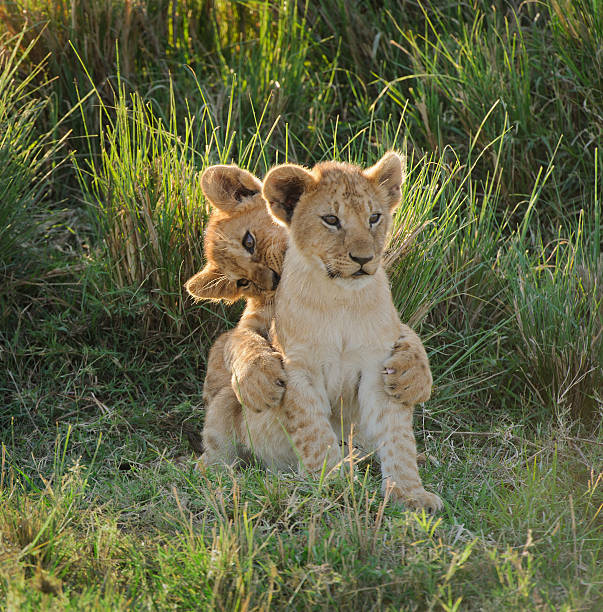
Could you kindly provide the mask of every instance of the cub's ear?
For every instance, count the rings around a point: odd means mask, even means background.
[[[236,283],[230,280],[219,271],[213,264],[209,263],[199,272],[188,280],[184,286],[188,293],[196,300],[205,300],[233,302],[237,300],[240,296]]]
[[[399,154],[391,150],[383,156],[375,165],[364,171],[366,177],[381,188],[386,199],[386,203],[392,211],[400,202],[401,196],[401,186],[406,177],[406,157]]]
[[[234,165],[216,165],[208,168],[204,171],[201,182],[203,192],[208,200],[219,209],[230,212],[243,205],[246,199],[260,193],[262,189],[262,184],[253,174]]]
[[[289,164],[285,164],[269,171],[264,180],[263,193],[264,197],[268,203],[269,209],[276,221],[283,225],[289,225],[295,208],[302,194],[312,187],[315,183],[313,176],[306,170],[300,166]]]

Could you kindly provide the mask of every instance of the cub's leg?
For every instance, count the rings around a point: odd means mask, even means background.
[[[283,411],[285,419],[285,426],[298,454],[301,463],[310,473],[319,473],[325,464],[327,471],[335,467],[342,459],[337,437],[329,421],[330,407],[326,391],[311,383],[318,378],[312,373],[290,362],[285,361],[285,368],[287,379],[287,385],[283,400]]]
[[[362,374],[358,395],[360,414],[360,432],[372,443],[380,459],[384,490],[391,488],[391,499],[416,509],[424,508],[434,512],[442,507],[442,502],[438,496],[425,490],[421,482],[417,466],[416,444],[412,428],[413,411],[411,406],[405,406],[394,400],[385,393],[377,368],[372,373],[368,368]]]
[[[203,432],[204,453],[201,459],[203,463],[211,464],[222,463],[231,464],[243,453],[252,453],[269,467],[286,468],[296,465],[297,457],[292,448],[290,439],[281,423],[286,420],[280,406],[271,410],[259,409],[253,405],[242,407],[231,383],[231,373],[225,355],[228,351],[227,345],[238,334],[236,329],[221,335],[210,350],[204,387],[205,417]],[[279,399],[285,389],[279,387]],[[280,357],[277,365],[282,372]]]
[[[221,335],[210,349],[207,362],[207,369],[203,391],[203,397],[205,404],[205,417],[202,436],[204,449],[201,461],[208,464],[221,463],[232,463],[237,458],[237,422],[240,417],[241,407],[231,386],[231,375],[225,363],[224,356],[224,347],[233,331]]]
[[[393,347],[392,354],[383,364],[382,376],[385,392],[394,399],[409,406],[426,401],[430,397],[432,385],[432,377],[426,352],[418,335],[408,326],[402,325],[401,332]]]
[[[239,438],[237,425],[241,417],[241,407],[230,385],[221,390],[206,404],[205,413],[205,419],[202,436],[204,451],[200,461],[205,464],[232,464],[237,459]]]

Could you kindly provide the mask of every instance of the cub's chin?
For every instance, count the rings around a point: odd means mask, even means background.
[[[349,291],[357,291],[367,286],[374,277],[374,274],[357,275],[342,276],[331,279],[336,286]]]

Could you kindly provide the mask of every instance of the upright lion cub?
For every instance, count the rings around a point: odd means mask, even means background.
[[[335,432],[347,431],[353,423],[362,444],[375,449],[381,461],[384,488],[390,488],[392,497],[415,507],[441,508],[441,499],[423,488],[417,469],[415,442],[412,429],[412,406],[404,399],[428,396],[431,388],[431,376],[425,351],[417,335],[399,320],[381,261],[393,213],[400,201],[404,175],[403,160],[391,151],[367,171],[349,164],[329,162],[319,164],[309,171],[299,166],[288,164],[272,169],[265,178],[263,192],[274,218],[289,229],[289,242],[275,303],[275,324],[276,340],[284,356],[287,384],[283,404],[288,430],[307,469],[318,470],[326,457],[330,466],[339,460],[338,438]],[[403,380],[392,397],[389,387]],[[395,382],[387,380],[392,370],[397,370]]]

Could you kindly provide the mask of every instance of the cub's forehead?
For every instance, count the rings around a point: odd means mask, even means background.
[[[339,164],[335,167],[319,168],[318,181],[315,193],[316,200],[325,205],[331,205],[339,208],[344,206],[360,212],[371,207],[371,202],[378,196],[374,185],[362,173],[358,168],[345,164]]]
[[[208,243],[207,256],[221,272],[225,276],[230,280],[235,280],[245,275],[247,268],[250,264],[248,255],[244,250],[238,237],[232,236],[218,238],[219,234],[213,233],[214,239]]]
[[[259,206],[236,215],[221,216],[214,218],[214,223],[218,234],[225,238],[237,238],[244,235],[246,231],[259,231],[270,228],[272,221],[265,204],[263,206]]]
[[[204,249],[206,258],[214,261],[221,265],[232,256],[232,251],[238,249],[241,241],[239,225],[238,223],[233,224],[231,219],[225,218],[220,218],[216,215],[213,215],[204,233]]]

